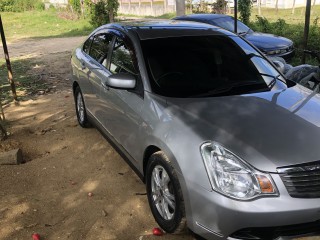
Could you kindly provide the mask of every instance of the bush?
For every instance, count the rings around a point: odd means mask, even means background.
[[[218,0],[214,3],[213,4],[213,13],[224,14],[225,14],[226,10],[227,1],[223,0]]]
[[[90,23],[95,27],[101,26],[101,25],[112,22],[114,18],[115,17],[116,17],[119,4],[117,0],[110,0],[104,1],[106,0],[100,0],[95,4],[91,4],[91,8],[90,15],[91,18]]]
[[[34,9],[40,11],[46,10],[45,9],[45,4],[42,2],[36,2],[34,6]]]
[[[14,10],[14,6],[15,0],[1,0],[0,3],[0,11],[2,12],[6,11],[4,12],[13,12]]]
[[[104,1],[100,1],[95,4],[92,4],[91,9],[91,17],[90,24],[95,27],[96,27],[100,26],[109,22],[109,16],[107,10],[106,5]]]
[[[0,5],[0,11],[13,12],[20,12],[34,10],[44,10],[44,3],[40,0],[1,0]]]
[[[81,5],[80,0],[69,0],[68,3],[69,1],[69,6],[71,6],[72,11],[75,13],[80,14],[81,12]]]
[[[246,24],[248,24],[250,19],[252,4],[251,0],[239,0],[238,3],[238,9],[240,13],[240,20]]]

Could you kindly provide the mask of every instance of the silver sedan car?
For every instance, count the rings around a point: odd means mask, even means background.
[[[285,79],[272,64],[253,46],[235,34],[206,24],[174,21],[153,21],[147,22],[120,23],[105,25],[95,30],[82,45],[75,49],[72,56],[73,89],[78,122],[83,127],[96,126],[124,157],[146,184],[147,195],[152,214],[161,228],[168,233],[176,233],[188,228],[205,239],[278,239],[319,234],[320,228],[320,113],[320,96],[314,92]]]

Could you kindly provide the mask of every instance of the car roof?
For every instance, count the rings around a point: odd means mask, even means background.
[[[172,19],[177,20],[186,20],[190,19],[206,20],[210,20],[220,18],[231,18],[233,17],[228,15],[222,14],[189,14],[191,15],[187,15],[179,16]]]
[[[134,32],[138,35],[141,40],[170,37],[187,36],[212,35],[236,35],[218,27],[202,23],[185,21],[167,20],[143,20],[141,21],[130,21],[120,22],[109,24],[104,25],[98,28],[95,32],[100,30],[107,29],[115,29],[120,30],[126,32]]]

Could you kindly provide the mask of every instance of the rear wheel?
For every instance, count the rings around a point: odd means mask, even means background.
[[[169,233],[178,233],[184,231],[186,226],[184,203],[180,185],[175,171],[170,161],[163,152],[160,151],[155,153],[151,156],[147,166],[146,177],[147,196],[151,210],[156,221],[163,230]]]
[[[75,102],[76,112],[77,118],[80,126],[85,128],[90,126],[90,124],[87,117],[85,105],[83,98],[83,96],[81,90],[79,86],[77,86],[74,93],[75,98]]]

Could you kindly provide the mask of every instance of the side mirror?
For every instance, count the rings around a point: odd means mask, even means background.
[[[136,81],[135,76],[129,73],[119,73],[115,74],[108,76],[105,82],[105,85],[109,87],[121,89],[133,89],[136,85]]]

